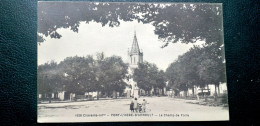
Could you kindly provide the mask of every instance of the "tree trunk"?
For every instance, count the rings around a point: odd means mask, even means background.
[[[117,93],[114,89],[113,92],[113,98],[117,99],[115,98],[117,98]]]
[[[195,87],[193,85],[192,90],[192,97],[194,97],[194,92],[195,88],[194,90]]]
[[[221,84],[218,84],[218,95],[220,95],[220,90],[219,85]]]
[[[99,100],[99,91],[97,91],[97,100]]]
[[[52,94],[49,94],[49,103],[51,103],[51,98]]]
[[[217,85],[215,83],[215,92],[213,93],[217,94]]]
[[[214,101],[217,101],[217,84],[215,84],[215,90],[214,97]]]
[[[205,98],[205,102],[209,101],[208,100],[208,96],[206,94]]]
[[[208,100],[208,95],[206,94],[205,98],[205,102],[209,101]],[[207,91],[209,88],[207,83],[207,85]],[[203,92],[203,94],[204,94],[204,93]]]
[[[196,96],[197,96],[197,100],[200,100],[198,93]]]
[[[164,96],[164,88],[162,88],[162,96]]]
[[[106,92],[106,96],[108,99],[109,95],[109,91]]]

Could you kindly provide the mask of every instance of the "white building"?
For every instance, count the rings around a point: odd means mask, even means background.
[[[214,96],[215,92],[215,85],[213,84],[209,84],[209,85],[202,88],[195,86],[194,87],[194,96],[198,95],[196,94],[201,94],[203,89],[204,94],[205,93],[209,93],[209,96]],[[216,91],[218,95],[221,95],[227,93],[227,84],[225,83],[220,83],[219,86],[216,87]],[[193,92],[191,88],[189,88],[187,92],[187,96],[193,96]],[[180,94],[181,98],[183,96],[185,96],[185,92],[183,91],[181,91]]]

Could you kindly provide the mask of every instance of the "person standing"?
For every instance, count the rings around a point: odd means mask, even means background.
[[[133,99],[130,104],[130,108],[131,112],[134,112],[134,104]]]
[[[147,101],[144,99],[143,98],[142,107],[144,113],[146,111],[146,107]]]
[[[134,109],[137,113],[138,111],[138,103],[137,98],[135,98],[134,103]]]

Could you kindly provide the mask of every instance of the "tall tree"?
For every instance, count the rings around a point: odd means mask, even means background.
[[[108,93],[106,94],[111,94],[112,90],[114,92],[120,92],[122,93],[125,88],[126,84],[126,83],[122,80],[126,78],[127,70],[127,65],[122,61],[121,57],[115,56],[111,56],[113,57],[109,57],[105,58],[103,63],[102,70],[105,76],[104,79],[104,90]],[[116,94],[115,98],[117,96]]]
[[[38,93],[43,95],[43,98],[46,93],[47,95],[47,97],[51,98],[52,93],[62,90],[61,82],[62,78],[60,74],[60,72],[57,66],[59,65],[56,62],[52,61],[51,62],[43,64],[44,65],[39,65],[37,69],[37,75]]]
[[[95,74],[93,68],[94,64],[94,60],[91,56],[85,57],[81,57],[76,56],[72,57],[69,57],[64,60],[59,64],[59,68],[63,70],[62,71],[64,76],[64,81],[65,89],[66,91],[71,93],[82,94],[86,92],[87,91],[92,90],[93,86],[92,85],[94,84]]]
[[[158,88],[163,90],[164,86],[165,88],[166,82],[164,76],[164,75],[163,71],[159,71],[157,66],[155,64],[147,63],[149,62],[145,62],[143,63],[139,63],[138,66],[139,67],[134,70],[133,80],[137,82],[137,86],[145,91],[146,93],[151,91],[152,89],[156,89]]]
[[[199,67],[199,74],[204,82],[210,84],[214,84],[215,86],[215,95],[219,94],[219,92],[217,92],[217,87],[219,87],[219,83],[222,82],[226,82],[225,65],[224,57],[218,54],[218,52],[220,52],[222,48],[217,48],[216,45],[210,45],[212,46],[207,46],[203,48],[202,49],[201,57],[205,58],[201,61],[201,63]]]
[[[104,63],[105,56],[103,52],[99,53],[97,53],[97,60],[95,66],[95,76],[96,78],[95,91],[97,91],[97,99],[98,101],[100,96],[99,95],[102,90],[104,90],[105,80],[106,76],[104,72],[103,72],[105,68],[105,61]]]
[[[166,79],[165,74],[163,70],[159,70],[161,71],[158,71],[156,78],[156,83],[154,87],[160,89],[161,89],[162,93],[163,96],[164,94],[164,89],[166,86]]]
[[[152,65],[147,62],[142,62],[144,63],[139,63],[138,66],[139,67],[134,70],[133,78],[136,83],[137,81],[137,86],[145,91],[145,92],[149,92],[149,94],[151,90],[153,86],[154,85],[150,82],[153,80],[150,80],[150,78],[148,74],[149,74],[149,67]]]

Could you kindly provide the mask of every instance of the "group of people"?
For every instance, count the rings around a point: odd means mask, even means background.
[[[144,98],[142,103],[138,103],[137,98],[135,98],[135,99],[131,101],[130,106],[131,113],[132,112],[145,112],[146,110],[146,106],[147,102]]]

